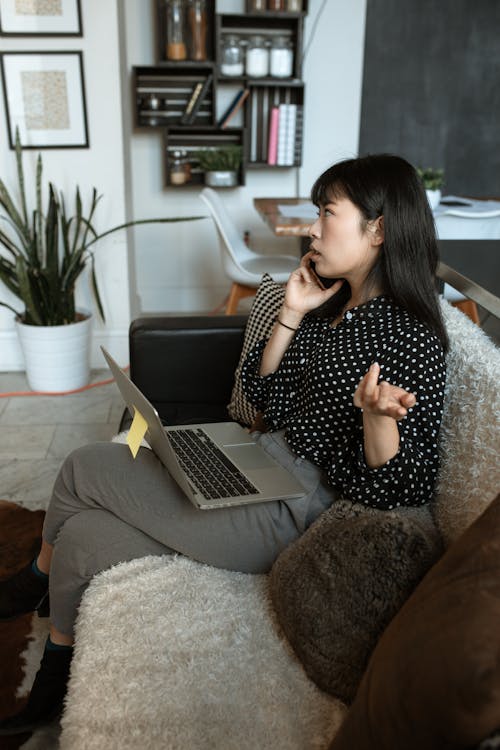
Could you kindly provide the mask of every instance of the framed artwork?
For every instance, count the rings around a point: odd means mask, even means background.
[[[82,30],[80,0],[0,0],[0,35],[9,36],[82,36]]]
[[[89,148],[88,138],[82,53],[78,51],[62,52],[8,52],[1,55],[1,69],[10,148],[15,148],[16,127],[19,129],[21,147],[26,148]]]

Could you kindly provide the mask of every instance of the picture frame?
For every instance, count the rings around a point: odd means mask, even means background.
[[[82,36],[82,26],[80,0],[0,0],[0,36],[34,36],[38,37],[55,36]]]
[[[15,149],[16,126],[19,129],[22,149],[75,148],[89,148],[83,65],[83,55],[81,51],[59,51],[55,52],[5,52],[0,55],[0,61],[10,149]]]

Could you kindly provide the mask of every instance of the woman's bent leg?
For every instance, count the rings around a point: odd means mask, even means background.
[[[44,527],[44,539],[55,546],[54,558],[57,553],[58,536],[71,517],[85,510],[104,509],[131,526],[162,545],[197,560],[222,568],[259,573],[268,571],[280,551],[297,537],[299,533],[294,519],[286,503],[278,501],[237,507],[202,511],[195,508],[182,492],[158,459],[150,450],[142,448],[134,461],[127,446],[113,443],[100,443],[82,448],[71,454],[62,467],[47,514]]]
[[[51,625],[61,633],[72,637],[75,620],[82,595],[93,577],[100,572],[120,563],[149,555],[160,555],[172,552],[169,548],[121,520],[108,511],[100,509],[88,509],[74,515],[66,521],[61,530],[54,548],[49,585],[51,606]]]

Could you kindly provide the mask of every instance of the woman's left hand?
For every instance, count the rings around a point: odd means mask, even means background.
[[[380,371],[380,366],[374,362],[360,382],[354,394],[354,405],[363,409],[364,413],[374,415],[390,417],[398,421],[407,415],[408,409],[416,405],[416,398],[414,394],[384,381],[378,382]]]

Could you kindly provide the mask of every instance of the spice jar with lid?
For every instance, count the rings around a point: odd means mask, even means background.
[[[187,158],[187,152],[184,150],[175,150],[170,153],[169,176],[171,185],[180,185],[189,182],[191,178],[191,166]]]
[[[167,0],[166,5],[167,44],[166,51],[166,57],[170,60],[185,60],[187,56],[186,44],[184,33],[185,22],[184,11],[184,5],[182,0]]]
[[[266,77],[269,73],[269,51],[264,36],[259,35],[249,36],[246,54],[246,74],[250,77]]]
[[[228,35],[223,37],[222,46],[221,64],[220,68],[223,75],[234,76],[242,76],[244,71],[243,52],[239,37],[235,35]]]
[[[271,76],[279,78],[291,77],[293,73],[293,54],[291,41],[286,36],[276,36],[272,41],[270,53],[270,72]]]

